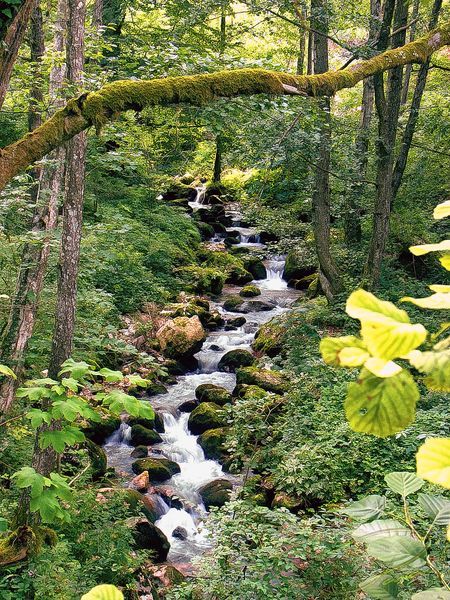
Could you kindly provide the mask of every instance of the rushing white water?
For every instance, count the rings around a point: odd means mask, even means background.
[[[191,208],[192,208],[194,212],[201,208],[205,208],[209,209],[211,207],[205,204],[206,194],[206,185],[202,185],[196,187],[197,194],[194,200],[188,203]]]
[[[206,511],[198,491],[201,486],[218,478],[232,479],[217,461],[206,459],[197,439],[188,429],[189,414],[178,411],[180,405],[195,398],[195,390],[199,385],[207,383],[219,385],[232,392],[236,382],[235,374],[217,372],[219,361],[229,350],[240,348],[250,349],[255,333],[260,326],[275,316],[284,313],[298,296],[298,292],[287,288],[287,284],[282,278],[285,257],[273,256],[266,261],[267,279],[253,282],[260,287],[261,295],[249,301],[250,311],[244,314],[227,311],[222,307],[223,299],[211,305],[227,319],[243,315],[247,322],[242,326],[230,331],[221,330],[210,332],[200,352],[196,354],[199,366],[196,372],[177,377],[177,382],[169,388],[168,393],[150,398],[152,406],[163,415],[165,432],[161,434],[162,443],[150,447],[151,453],[160,454],[178,463],[181,471],[165,483],[181,501],[182,508],[170,507],[161,497],[153,495],[157,500],[157,507],[161,515],[156,524],[166,535],[171,545],[168,560],[174,562],[185,562],[202,553],[211,545],[204,524]],[[105,445],[109,464],[121,471],[131,473],[131,465],[134,459],[130,457],[132,449],[129,444],[131,430],[124,421],[119,430],[108,439]],[[238,232],[241,241],[239,247],[264,248],[255,229],[240,226],[241,217],[237,208],[226,211],[233,216],[233,225],[227,230]],[[204,206],[206,186],[198,186],[196,200],[189,203],[195,211]],[[253,300],[273,304],[273,309],[265,311],[251,310]],[[224,289],[224,296],[239,293],[239,288],[228,286]]]

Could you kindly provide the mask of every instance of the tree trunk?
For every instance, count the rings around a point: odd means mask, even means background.
[[[305,57],[306,50],[307,20],[306,9],[303,5],[298,12],[298,17],[300,17],[302,21],[302,25],[299,29],[299,47],[297,59],[297,65],[296,72],[299,76],[304,74]]]
[[[322,112],[322,123],[320,131],[319,155],[314,175],[314,189],[312,197],[313,229],[315,244],[319,265],[319,277],[321,286],[328,300],[332,301],[333,297],[342,289],[340,276],[331,254],[330,245],[330,189],[329,182],[331,134],[330,99],[324,98],[318,102]],[[316,32],[314,36],[314,66],[316,74],[326,72],[328,68],[328,40],[326,36]],[[312,25],[314,29],[324,33],[328,33],[328,26],[327,7],[324,0],[311,0]]]
[[[7,324],[2,337],[1,352],[2,360],[11,366],[17,375],[17,380],[10,378],[0,387],[0,410],[5,412],[10,409],[23,372],[24,356],[28,342],[33,332],[41,292],[49,258],[52,235],[57,223],[59,195],[64,171],[63,162],[65,151],[62,146],[54,152],[52,164],[44,168],[37,187],[36,204],[31,226],[32,231],[37,234],[43,233],[41,243],[26,244],[23,250],[20,270]],[[60,94],[66,66],[58,61],[50,71],[49,95],[54,106],[62,105]],[[57,21],[55,25],[54,50],[59,53],[64,50],[66,0],[58,0]],[[43,49],[43,33],[39,16],[32,21],[37,25],[31,37],[38,37],[32,45],[35,49],[35,56],[39,56],[38,48]],[[40,117],[34,110],[29,119],[39,126]],[[41,101],[41,91],[36,88],[31,105],[35,105],[34,100],[37,96]]]
[[[416,31],[417,25],[416,21],[419,13],[420,0],[414,0],[411,17],[412,24],[410,28],[409,39],[410,42],[414,40]],[[408,96],[409,86],[412,68],[412,65],[407,65],[405,69],[404,80],[403,84],[401,104],[406,104]]]
[[[354,182],[349,186],[345,211],[344,222],[344,229],[346,242],[351,245],[354,244],[358,245],[361,241],[361,211],[358,205],[358,201],[362,194],[364,186],[363,180],[365,179],[367,171],[370,128],[373,112],[374,90],[374,85],[373,78],[371,77],[364,80],[359,129],[355,141],[355,164],[356,168],[353,173]],[[371,18],[367,44],[373,43],[378,33],[378,27],[381,5],[381,0],[371,0]]]
[[[12,73],[12,71],[18,55],[19,49],[23,41],[33,11],[36,5],[38,0],[25,0],[6,32],[4,39],[0,44],[0,109],[5,99]]]
[[[375,91],[375,100],[378,118],[377,163],[377,174],[376,179],[377,189],[374,210],[372,235],[364,275],[364,282],[370,290],[376,288],[380,281],[382,263],[388,238],[390,215],[392,200],[392,183],[396,132],[398,124],[401,98],[403,69],[400,65],[388,72],[386,93],[382,75],[376,75],[374,79]],[[403,28],[406,24],[408,12],[408,4],[403,0],[397,0],[393,18],[393,31]],[[380,34],[380,44],[386,44],[389,38],[391,17],[394,1],[386,0],[384,20]],[[392,36],[392,44],[394,48],[401,46],[405,39],[405,28]]]
[[[216,138],[216,148],[214,164],[213,171],[213,182],[217,183],[221,181],[222,162],[222,158],[223,142],[222,137],[219,133]]]
[[[314,35],[311,30],[308,33],[307,61],[307,75],[312,75],[314,70],[313,65],[313,61],[314,47],[313,49],[314,41]]]
[[[392,202],[394,202],[402,181],[413,137],[419,116],[420,107],[427,79],[430,63],[429,57],[420,67],[418,73],[407,123],[402,138],[399,154],[394,169],[392,185],[393,189],[392,196]],[[436,26],[442,5],[442,0],[435,0],[433,6],[429,24],[430,30]]]

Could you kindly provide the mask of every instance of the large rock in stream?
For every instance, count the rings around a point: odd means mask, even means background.
[[[201,384],[196,388],[195,393],[197,399],[201,402],[207,402],[214,403],[220,406],[222,406],[232,401],[231,393],[225,388],[214,384]]]
[[[226,479],[217,479],[206,484],[198,489],[198,491],[207,509],[213,506],[216,507],[222,507],[225,503],[229,501],[232,488],[232,485],[230,481]]]
[[[239,368],[253,365],[255,361],[255,358],[252,353],[247,350],[243,349],[234,349],[226,353],[220,360],[218,366],[218,371],[233,373]]]
[[[215,429],[211,429],[206,431],[198,437],[198,443],[202,448],[207,459],[214,460],[221,462],[226,458],[226,450],[224,446],[226,438],[226,428],[217,428]]]
[[[226,422],[225,414],[222,408],[217,404],[210,402],[202,402],[198,407],[193,410],[189,417],[188,426],[192,434],[197,435],[201,434],[209,429],[212,429],[224,426]]]
[[[136,446],[144,445],[146,446],[162,442],[161,436],[155,431],[138,424],[131,426],[131,445]]]
[[[160,344],[161,350],[166,357],[173,359],[182,360],[191,357],[200,350],[206,338],[206,333],[200,321],[199,317],[197,315],[190,317],[179,317],[169,320],[157,331],[156,336]]]
[[[175,462],[165,458],[155,458],[149,457],[136,460],[132,464],[132,469],[135,474],[140,474],[144,471],[148,471],[150,482],[161,482],[170,479],[175,474],[180,472],[180,466]]]
[[[128,519],[126,523],[132,531],[135,546],[137,549],[148,550],[152,550],[155,562],[162,562],[166,560],[170,548],[170,544],[164,533],[157,527],[146,519],[144,518],[137,517]]]
[[[236,381],[238,386],[243,384],[257,386],[262,389],[269,392],[273,392],[277,394],[282,394],[288,390],[288,386],[286,380],[280,372],[267,369],[260,369],[252,367],[245,367],[237,370],[236,375]]]

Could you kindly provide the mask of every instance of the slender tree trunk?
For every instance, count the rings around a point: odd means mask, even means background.
[[[2,337],[1,358],[12,367],[17,376],[16,380],[10,378],[0,387],[0,411],[5,412],[11,408],[16,390],[21,380],[24,364],[24,356],[28,342],[33,332],[41,293],[50,253],[50,246],[53,232],[57,224],[58,202],[64,168],[63,163],[65,151],[63,146],[50,155],[49,163],[40,175],[36,189],[36,204],[31,226],[33,233],[42,235],[41,243],[26,244],[23,250],[20,270],[7,324]],[[63,104],[60,92],[65,73],[65,66],[58,62],[50,71],[49,96],[55,108]],[[54,48],[58,53],[64,50],[66,0],[59,0],[55,27]],[[31,37],[32,42],[31,46],[37,59],[43,50],[42,14],[33,16],[34,27]],[[35,112],[36,101],[42,101],[41,90],[37,86],[32,93],[30,115],[30,123],[35,127],[40,124],[41,116]]]
[[[394,169],[392,185],[393,191],[392,202],[394,202],[402,181],[413,137],[419,116],[419,112],[422,99],[426,84],[430,63],[430,59],[427,59],[420,67],[418,72],[416,84],[414,91],[407,123],[402,137],[400,149]],[[436,26],[442,5],[442,0],[435,0],[433,6],[428,29],[432,29]]]
[[[216,148],[214,164],[213,171],[213,182],[219,183],[221,179],[222,163],[222,158],[223,142],[222,137],[219,133],[216,138]]]
[[[86,132],[82,132],[70,140],[67,145],[65,196],[59,265],[59,271],[55,325],[52,343],[52,350],[49,368],[49,377],[56,377],[62,364],[70,355],[72,351],[76,309],[78,267],[79,263],[84,195],[85,158],[87,138]],[[84,55],[84,33],[86,8],[85,0],[69,0],[68,5],[67,71],[68,79],[72,83],[80,85],[83,79]]]
[[[220,35],[219,54],[223,56],[226,46],[226,3],[222,0],[221,6],[220,29]]]
[[[387,88],[386,92],[382,75],[376,75],[374,79],[375,87],[375,100],[378,118],[376,197],[374,209],[372,235],[364,275],[364,282],[370,290],[376,288],[380,280],[382,263],[388,238],[391,205],[393,196],[392,185],[395,142],[399,116],[401,98],[403,67],[396,67],[389,71],[387,78]],[[389,38],[390,24],[392,22],[391,11],[395,8],[393,19],[393,31],[400,29],[406,25],[408,10],[408,6],[406,0],[398,0],[394,8],[392,0],[386,0],[384,19],[380,36],[380,44],[386,44]],[[405,39],[405,28],[392,36],[392,48],[398,47],[403,44]]]
[[[340,276],[331,254],[330,245],[330,190],[329,179],[331,144],[331,129],[330,100],[327,96],[318,102],[322,110],[322,123],[320,132],[319,155],[314,175],[315,180],[312,198],[313,220],[313,229],[316,251],[319,263],[319,275],[321,286],[329,302],[342,288]],[[314,34],[314,65],[316,74],[326,72],[328,68],[328,40],[324,35]],[[327,6],[325,0],[312,0],[311,8],[313,28],[324,33],[328,32]]]
[[[3,105],[11,77],[13,68],[17,58],[20,47],[22,43],[29,24],[30,19],[38,0],[25,0],[6,32],[4,39],[0,44],[0,109]]]
[[[302,20],[302,25],[299,29],[299,47],[297,59],[297,65],[296,72],[299,76],[304,74],[305,57],[306,47],[306,40],[307,20],[306,9],[303,5],[299,11],[299,16]]]
[[[413,41],[415,39],[415,35],[417,26],[416,20],[418,16],[419,12],[420,0],[414,0],[411,17],[412,24],[409,31],[409,41]],[[407,65],[405,69],[404,80],[403,84],[401,104],[406,104],[408,96],[409,86],[412,69],[412,65]]]
[[[313,74],[314,66],[313,67],[314,41],[314,35],[310,30],[308,33],[307,61],[307,75],[309,75]]]
[[[363,192],[364,185],[363,181],[366,177],[368,160],[368,153],[370,134],[370,127],[372,119],[374,96],[374,85],[373,78],[371,77],[364,80],[359,129],[355,141],[355,163],[356,168],[353,173],[354,182],[349,187],[346,199],[346,205],[344,221],[344,231],[347,244],[354,244],[358,245],[361,241],[361,212],[358,202]],[[381,0],[371,0],[371,20],[369,29],[368,44],[374,41],[378,33],[378,27],[381,5]]]

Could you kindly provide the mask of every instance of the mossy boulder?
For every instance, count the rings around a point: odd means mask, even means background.
[[[225,505],[225,503],[229,501],[232,488],[231,482],[226,479],[217,479],[199,488],[198,491],[207,509],[211,507],[221,507]]]
[[[139,474],[148,470],[150,482],[161,482],[171,478],[175,474],[180,472],[180,466],[175,462],[165,458],[153,458],[149,457],[136,460],[132,464],[132,469],[135,474]]]
[[[178,199],[185,199],[189,201],[193,201],[197,195],[197,191],[195,188],[180,182],[173,182],[168,189],[163,195],[163,199],[167,201],[172,201]]]
[[[212,384],[202,384],[196,388],[195,393],[197,399],[201,402],[207,402],[214,403],[220,406],[222,406],[227,403],[231,402],[231,393],[225,388]]]
[[[236,265],[230,269],[226,278],[225,282],[234,285],[245,285],[253,280],[253,275],[247,271],[244,267],[241,267]]]
[[[103,417],[100,422],[92,422],[85,428],[83,428],[83,432],[88,439],[98,445],[102,445],[106,440],[110,436],[121,426],[121,420],[119,416],[108,415]]]
[[[148,385],[145,389],[145,395],[148,396],[154,396],[168,393],[168,389],[162,383],[158,382],[153,382]]]
[[[188,426],[192,434],[197,435],[201,434],[209,429],[212,429],[224,426],[226,421],[224,412],[219,405],[211,402],[203,402],[189,415]]]
[[[180,405],[178,406],[178,410],[181,412],[189,413],[193,411],[199,404],[199,400],[190,400],[184,402]]]
[[[126,523],[132,532],[135,548],[139,550],[152,550],[153,558],[156,562],[162,562],[166,560],[170,548],[170,544],[164,533],[157,527],[147,519],[139,517],[136,517],[127,519]]]
[[[272,508],[285,508],[294,513],[298,512],[301,507],[303,503],[301,499],[295,497],[283,492],[276,493],[271,505]]]
[[[208,223],[205,223],[201,221],[197,221],[196,225],[200,233],[201,239],[204,241],[211,239],[214,235],[215,231],[213,225]]]
[[[130,456],[133,458],[143,458],[148,456],[148,447],[145,445],[139,445],[135,447]]]
[[[92,478],[94,481],[99,479],[104,476],[107,470],[107,456],[105,450],[100,446],[88,439],[85,440],[86,447],[88,452],[91,465],[92,474]]]
[[[206,333],[197,315],[190,317],[178,317],[168,321],[157,331],[156,336],[160,344],[161,349],[165,357],[175,359],[182,359],[190,357],[200,350],[206,337]]]
[[[224,309],[228,311],[233,312],[241,306],[243,305],[244,301],[240,296],[236,295],[229,295],[231,296],[227,297],[223,304]]]
[[[227,326],[236,328],[241,327],[246,323],[246,318],[242,316],[238,316],[240,317],[236,317],[229,319],[227,319],[226,324]]]
[[[265,266],[261,259],[253,256],[243,257],[244,268],[249,272],[250,272],[255,280],[262,280],[267,278],[267,271]]]
[[[305,277],[317,272],[317,263],[313,253],[308,247],[298,247],[289,251],[287,255],[283,274],[283,278],[287,281],[289,286],[296,287],[296,283]]]
[[[135,425],[139,425],[143,427],[148,429],[152,429],[159,433],[164,433],[164,423],[163,418],[159,412],[155,412],[154,417],[155,418],[149,419],[141,417],[136,417],[130,416],[128,419],[128,424],[132,427]]]
[[[218,295],[221,293],[225,279],[225,274],[217,268],[205,266],[205,267],[195,265],[193,266],[184,267],[179,270],[179,274],[186,280],[186,284],[194,293],[205,294]]]
[[[256,352],[268,355],[270,358],[284,353],[283,341],[287,331],[287,326],[285,320],[282,318],[277,317],[262,325],[255,335],[255,339],[252,343],[252,349]]]
[[[242,384],[255,385],[267,391],[282,394],[288,390],[288,386],[286,380],[280,372],[267,369],[260,369],[253,367],[245,367],[237,370],[236,373],[236,380],[238,385]]]
[[[236,245],[240,243],[240,237],[226,236],[223,241],[225,245],[225,246],[230,247],[234,245]]]
[[[247,350],[243,349],[234,349],[226,353],[220,360],[218,366],[219,371],[232,373],[236,371],[236,369],[253,365],[255,361],[255,358],[252,353]]]
[[[240,290],[239,295],[242,297],[255,297],[261,295],[261,290],[255,285],[246,285]]]
[[[162,442],[161,436],[155,431],[142,426],[138,424],[131,427],[131,444],[137,446],[142,445],[146,446]]]
[[[223,461],[226,456],[226,450],[224,446],[226,438],[226,428],[217,428],[208,430],[201,434],[198,439],[198,443],[204,451],[205,457],[212,460]]]

